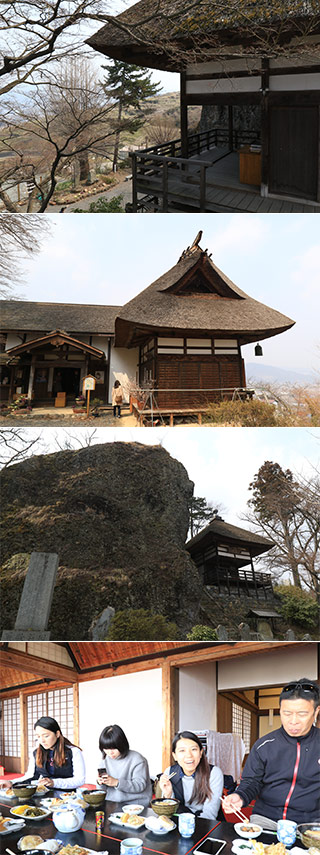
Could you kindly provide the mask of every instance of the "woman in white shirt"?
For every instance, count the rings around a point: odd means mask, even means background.
[[[34,725],[35,736],[38,744],[31,756],[26,774],[23,778],[16,779],[17,783],[33,780],[40,780],[46,787],[62,789],[74,789],[84,784],[85,780],[85,767],[81,749],[70,742],[67,738],[62,735],[58,722],[50,717],[42,716]],[[10,787],[14,781],[6,781],[6,788]]]
[[[216,819],[219,810],[224,781],[222,772],[219,767],[209,765],[202,745],[197,735],[189,731],[183,731],[175,735],[172,745],[172,752],[175,763],[165,770],[159,781],[163,796],[167,798],[178,798],[180,806],[204,818]]]

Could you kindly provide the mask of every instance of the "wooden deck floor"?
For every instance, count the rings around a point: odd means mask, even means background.
[[[223,149],[212,149],[196,157],[196,161],[211,162],[206,171],[206,202],[204,210],[208,212],[222,212],[297,213],[320,213],[320,206],[294,200],[287,197],[261,197],[259,186],[245,185],[239,182],[238,152],[232,152],[215,162],[216,158],[225,153]],[[192,169],[192,158],[190,158],[190,166],[185,174],[179,170],[168,171],[168,211],[173,212],[178,210],[193,211],[200,210],[199,199],[199,166],[195,164]],[[159,211],[162,211],[162,183],[160,177],[149,175],[141,176],[137,178],[138,199],[141,195],[156,196],[159,200]]]

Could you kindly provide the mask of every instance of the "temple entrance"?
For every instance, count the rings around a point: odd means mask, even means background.
[[[58,392],[65,392],[69,396],[75,396],[79,394],[80,374],[80,368],[68,367],[55,367],[54,371],[52,388],[54,398]]]
[[[318,106],[286,106],[282,105],[270,107],[270,171],[269,190],[273,193],[280,193],[312,200],[317,200],[319,133]]]

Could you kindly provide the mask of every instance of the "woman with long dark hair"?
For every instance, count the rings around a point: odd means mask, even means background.
[[[175,762],[161,776],[159,782],[163,796],[167,798],[177,798],[181,806],[195,814],[205,818],[215,819],[218,814],[223,787],[223,774],[219,767],[209,765],[202,745],[197,735],[190,731],[182,731],[175,735],[172,745],[172,753]]]
[[[85,780],[85,767],[81,749],[70,742],[67,738],[62,735],[58,722],[50,717],[43,716],[36,721],[34,728],[37,744],[30,758],[28,769],[24,777],[16,780],[20,783],[24,781],[38,780],[46,786],[63,789],[73,789],[84,784]],[[9,788],[13,783],[9,781],[5,783]]]
[[[152,795],[152,790],[147,759],[139,753],[130,749],[126,735],[119,725],[115,724],[104,728],[99,739],[99,746],[102,756],[98,772],[97,783],[106,789],[106,798],[115,801],[125,801],[129,802],[136,801],[144,805],[149,805]]]

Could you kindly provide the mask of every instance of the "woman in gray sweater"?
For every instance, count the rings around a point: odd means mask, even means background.
[[[99,739],[99,748],[102,754],[102,762],[99,767],[97,780],[98,784],[106,789],[106,798],[118,802],[138,802],[144,805],[149,805],[152,795],[152,789],[147,760],[139,753],[130,749],[126,735],[120,726],[115,724],[104,728]]]

